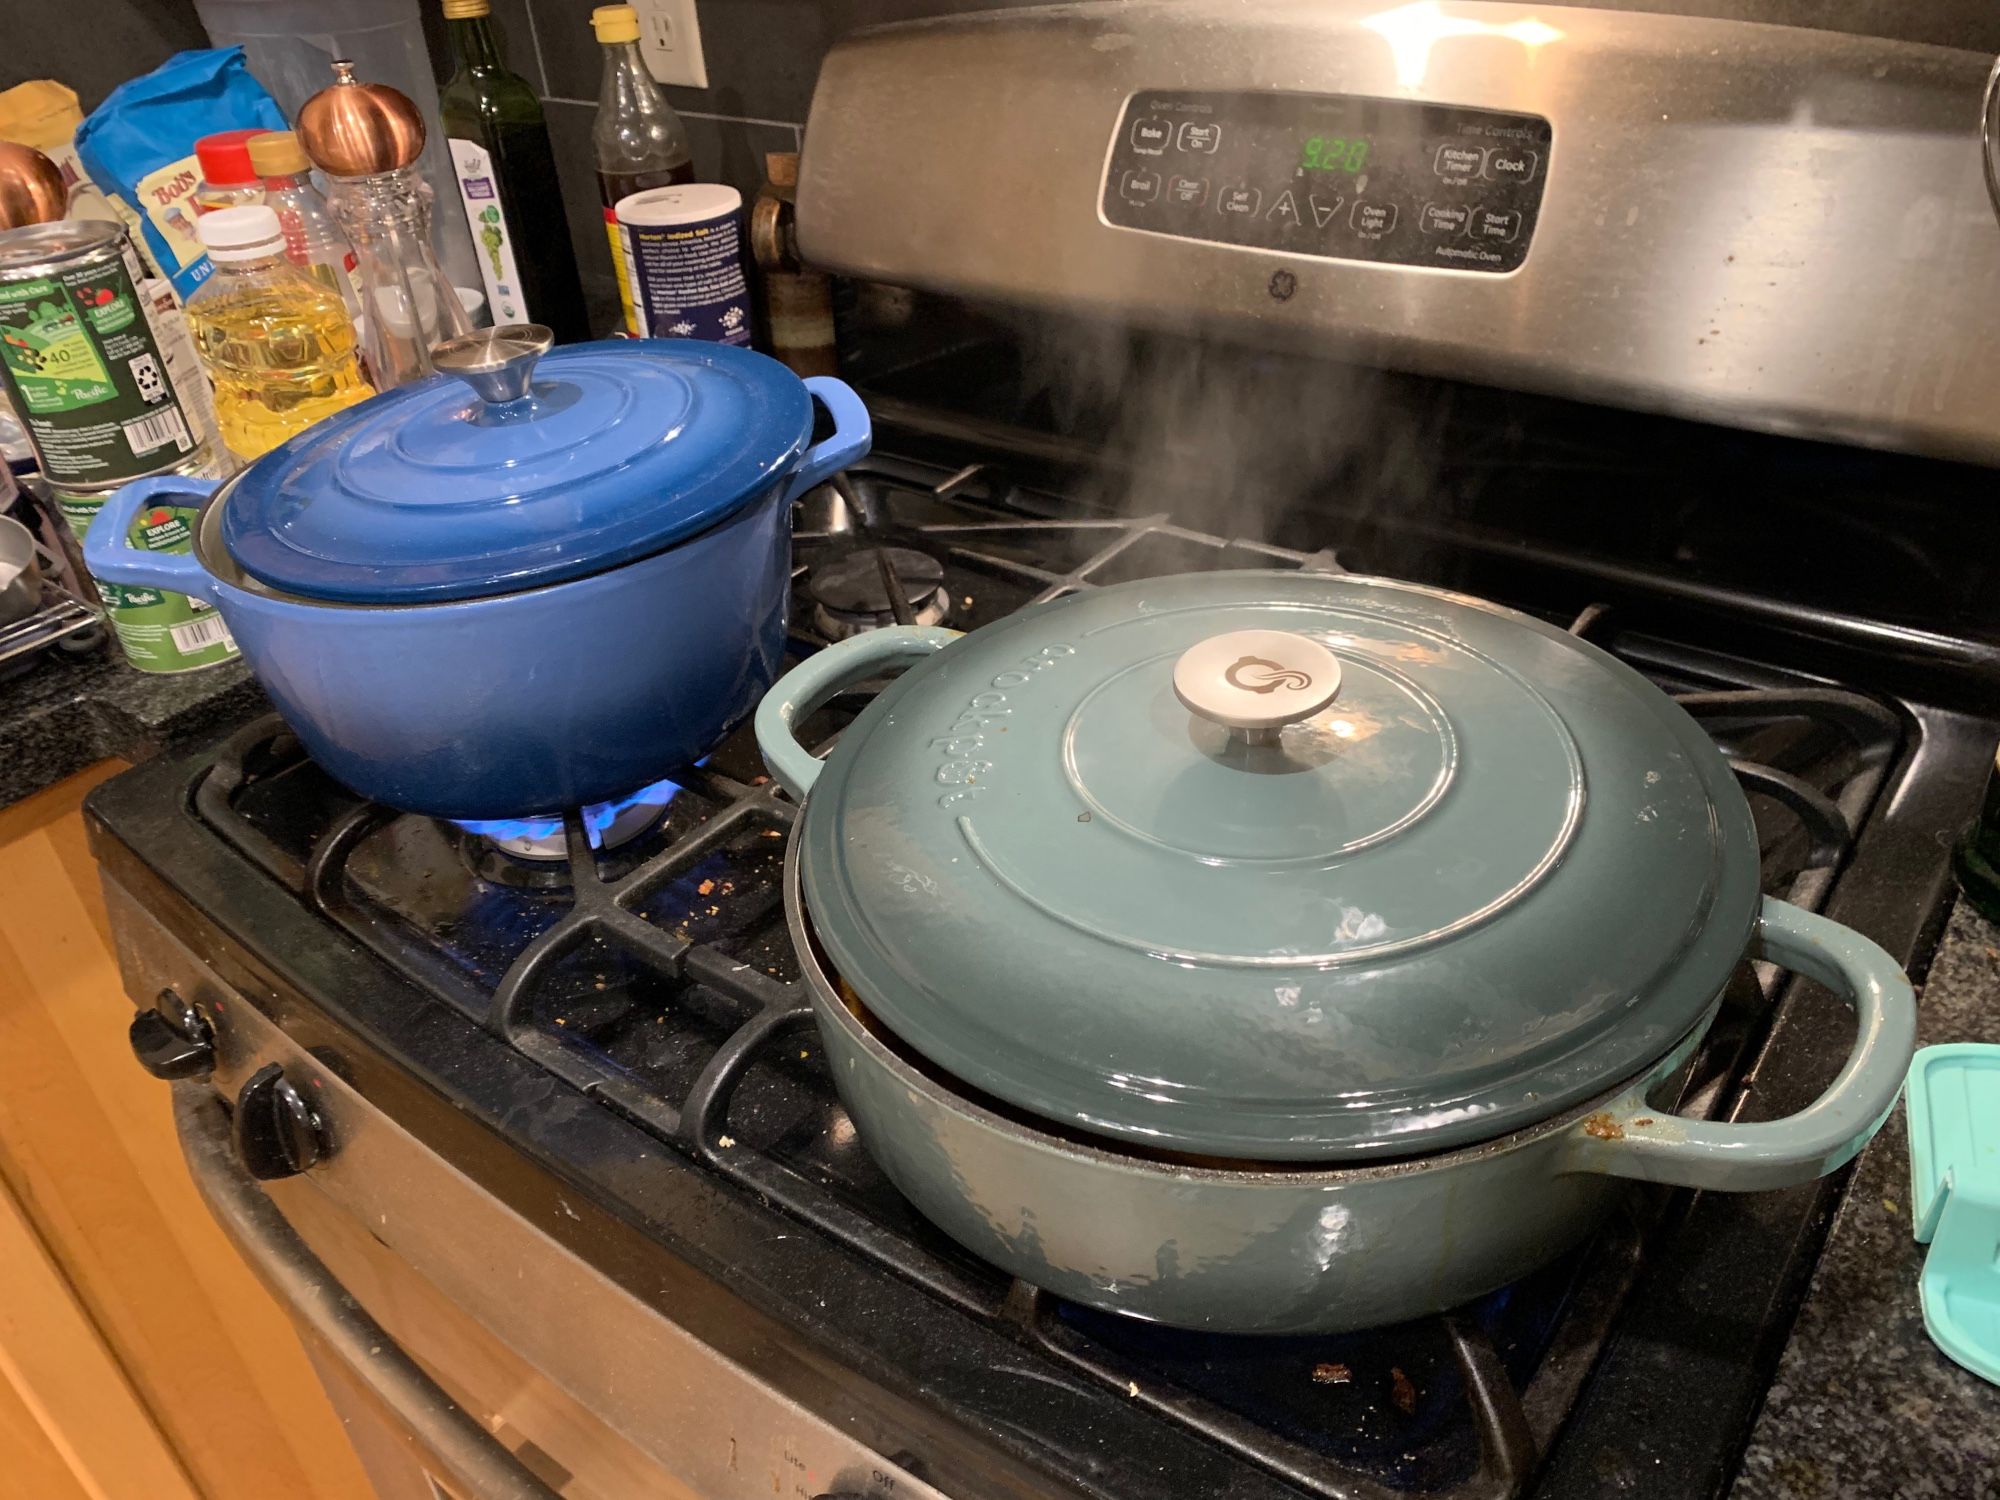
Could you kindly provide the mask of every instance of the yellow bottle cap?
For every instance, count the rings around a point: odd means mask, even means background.
[[[592,13],[592,23],[596,38],[602,44],[629,42],[638,40],[640,32],[636,10],[629,3],[596,7]]]
[[[490,14],[489,0],[443,0],[443,15],[449,20],[478,18]]]
[[[311,164],[295,133],[290,131],[271,131],[252,137],[246,145],[252,170],[260,177],[295,175],[309,171]]]

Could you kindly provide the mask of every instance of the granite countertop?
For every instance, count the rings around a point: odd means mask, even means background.
[[[2000,1495],[2000,1389],[1946,1358],[1924,1332],[1917,1282],[1927,1248],[1912,1239],[1907,1123],[1900,1104],[1862,1156],[1839,1208],[1805,1303],[1750,1441],[1732,1500],[1989,1500]],[[1918,1045],[1957,1041],[2000,1043],[2000,929],[1959,902],[1920,997]]]
[[[100,760],[115,756],[135,761],[221,731],[268,708],[264,695],[240,660],[171,675],[141,673],[128,665],[112,641],[101,650],[82,655],[50,650],[19,676],[0,680],[0,807],[13,803]]]

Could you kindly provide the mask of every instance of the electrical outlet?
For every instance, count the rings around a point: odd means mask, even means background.
[[[639,47],[650,73],[659,83],[704,88],[708,86],[695,0],[632,0],[640,25]]]

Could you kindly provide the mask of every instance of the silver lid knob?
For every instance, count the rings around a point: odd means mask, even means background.
[[[1193,714],[1226,727],[1232,735],[1250,744],[1274,744],[1283,726],[1317,714],[1335,699],[1341,680],[1340,662],[1329,649],[1307,636],[1285,631],[1245,630],[1212,637],[1193,646],[1180,657],[1173,672],[1176,696]]]
[[[554,334],[547,326],[517,323],[480,330],[440,342],[429,353],[435,368],[466,381],[488,405],[509,404],[528,396],[535,362],[553,346]]]

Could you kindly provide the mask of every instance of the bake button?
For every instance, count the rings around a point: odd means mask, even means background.
[[[1161,177],[1157,171],[1150,169],[1129,169],[1122,175],[1119,190],[1120,196],[1128,202],[1138,205],[1150,204],[1157,199],[1161,189]]]
[[[1261,191],[1245,184],[1222,189],[1217,196],[1218,212],[1227,215],[1255,217],[1261,205]]]
[[[1516,239],[1522,226],[1523,216],[1520,210],[1500,210],[1481,208],[1472,211],[1470,229],[1472,237],[1509,243]]]
[[[1207,123],[1188,121],[1180,124],[1178,138],[1179,149],[1184,152],[1214,153],[1218,147],[1220,139],[1220,124],[1211,122]]]
[[[1142,116],[1134,121],[1130,133],[1131,148],[1138,154],[1159,155],[1165,152],[1172,138],[1172,128],[1168,120],[1155,116]]]
[[[1539,163],[1538,154],[1534,151],[1503,146],[1495,146],[1487,154],[1484,170],[1485,177],[1494,181],[1525,183],[1534,179]]]
[[[1206,178],[1191,178],[1175,175],[1167,180],[1167,195],[1170,203],[1195,209],[1205,203],[1210,188]]]
[[[1355,204],[1350,216],[1351,227],[1360,234],[1370,237],[1379,237],[1392,231],[1397,223],[1398,209],[1396,204],[1359,200]]]
[[[1447,178],[1470,178],[1479,176],[1487,158],[1485,148],[1449,144],[1438,147],[1434,163],[1435,175]]]
[[[1455,236],[1465,231],[1472,212],[1466,205],[1446,203],[1426,203],[1420,215],[1420,226],[1424,233],[1448,236]]]

